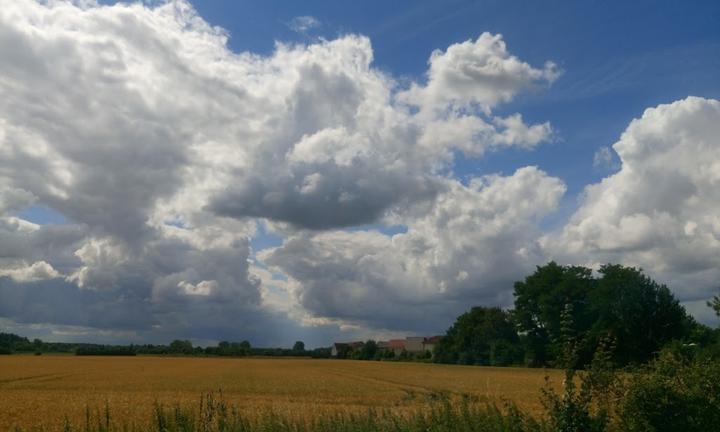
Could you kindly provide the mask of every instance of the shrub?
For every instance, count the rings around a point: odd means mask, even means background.
[[[670,350],[664,350],[658,359],[642,370],[632,376],[628,384],[627,391],[619,407],[619,421],[622,429],[629,432],[652,431],[679,431],[688,432],[717,430],[720,420],[720,363],[704,358],[696,358],[690,359]]]

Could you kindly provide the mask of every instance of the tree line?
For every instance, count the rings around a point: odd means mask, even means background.
[[[643,364],[656,357],[662,348],[671,345],[697,350],[701,349],[720,354],[720,332],[697,322],[690,316],[668,288],[644,275],[640,269],[611,264],[602,266],[595,275],[591,269],[581,266],[564,266],[551,261],[514,285],[514,308],[506,311],[496,307],[475,307],[460,316],[450,328],[435,350],[434,361],[442,363],[489,365],[524,365],[538,367],[583,367],[589,364],[601,340],[612,340],[611,360],[615,365],[622,366]],[[564,332],[570,332],[575,342],[574,365],[562,365]],[[720,316],[720,297],[716,296],[709,304]],[[563,327],[563,315],[572,323],[572,328]]]
[[[256,356],[271,357],[297,357],[330,358],[330,348],[319,348],[307,350],[304,343],[300,341],[295,342],[292,348],[266,347],[252,347],[249,341],[245,340],[240,342],[221,341],[215,346],[194,346],[191,341],[178,339],[168,344],[140,344],[118,345],[80,343],[46,342],[39,339],[32,340],[10,333],[0,333],[0,354],[25,353],[32,353],[39,355],[46,353],[67,353],[82,356],[115,356],[160,355],[207,356],[234,357]]]

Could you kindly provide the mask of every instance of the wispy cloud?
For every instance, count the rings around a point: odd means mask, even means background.
[[[593,166],[596,168],[606,169],[615,168],[617,164],[612,151],[610,147],[604,146],[596,151],[593,157]]]
[[[312,16],[307,15],[303,16],[297,16],[290,20],[287,24],[290,29],[298,33],[304,34],[313,29],[322,26],[321,22],[316,18]]]

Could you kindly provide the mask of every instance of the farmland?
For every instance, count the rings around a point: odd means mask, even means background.
[[[27,429],[40,427],[58,429],[67,418],[76,425],[84,421],[87,409],[102,411],[107,404],[113,417],[129,423],[143,423],[151,417],[154,404],[195,406],[203,393],[219,392],[227,402],[248,413],[266,413],[271,410],[282,415],[308,417],[341,412],[361,412],[373,407],[400,411],[418,408],[439,397],[460,396],[479,402],[514,401],[521,409],[538,413],[541,409],[539,394],[546,372],[538,369],[498,368],[389,362],[374,362],[300,359],[152,357],[0,356],[0,430],[7,430],[17,425]],[[549,371],[553,381],[558,385],[561,379],[558,372]]]

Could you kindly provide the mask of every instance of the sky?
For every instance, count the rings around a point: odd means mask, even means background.
[[[443,333],[458,315],[474,305],[512,307],[512,285],[549,260],[598,268],[606,262],[635,266],[670,288],[696,320],[715,327],[720,323],[705,302],[720,290],[720,3],[713,1],[679,2],[349,1],[148,1],[144,2],[0,0],[0,301],[0,329],[47,340],[162,344],[179,337],[201,344],[248,339],[254,345],[288,346],[301,339],[309,346],[328,346],[334,341]]]

